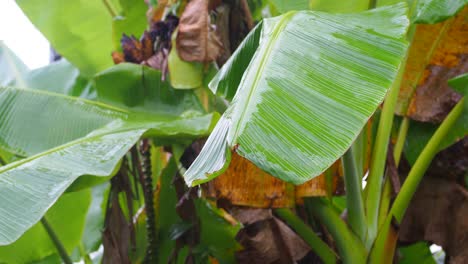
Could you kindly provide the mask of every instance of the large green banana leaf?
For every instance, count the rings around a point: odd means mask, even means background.
[[[228,166],[232,150],[248,159],[267,172],[286,181],[300,184],[317,176],[339,158],[351,145],[368,119],[382,101],[393,82],[406,53],[406,32],[409,24],[406,5],[402,3],[356,14],[331,14],[310,11],[292,12],[273,19],[265,19],[259,46],[244,74],[232,103],[218,123],[199,156],[184,175],[187,184],[196,184],[207,181],[219,175]]]
[[[172,115],[152,113],[153,114],[131,112],[91,101],[36,90],[9,88],[0,88],[0,146],[19,153],[23,153],[29,157],[0,168],[0,245],[8,244],[14,241],[39,220],[47,210],[77,177],[87,174],[99,176],[106,176],[111,174],[121,158],[145,132],[147,136],[162,138],[195,137],[208,134],[217,116],[192,114],[184,118]],[[45,149],[38,153],[36,148],[31,148],[27,142],[46,141],[40,148]]]
[[[172,88],[168,82],[161,82],[161,72],[148,67],[129,63],[121,63],[106,70],[98,74],[93,78],[97,89],[98,100],[103,102],[134,111],[138,111],[152,113],[164,113],[168,115],[176,116],[190,110],[204,112],[203,107],[193,91],[185,91]]]
[[[0,41],[0,86],[6,85],[17,78],[21,78],[25,73],[29,71],[28,67],[24,64],[22,60],[17,57],[15,53],[6,46],[3,41]]]
[[[90,80],[82,76],[79,70],[64,59],[62,59],[46,66],[32,70],[13,80],[12,82],[8,83],[8,86],[23,88],[42,90],[90,99],[94,99],[96,96],[94,88]]]
[[[112,16],[107,10],[103,1],[82,1],[72,0],[68,1],[58,0],[18,0],[17,3],[30,20],[44,35],[58,52],[74,65],[80,69],[83,74],[90,76],[112,65],[112,60],[110,55],[113,47],[112,42]]]
[[[96,95],[90,80],[82,76],[79,70],[64,59],[58,61],[37,69],[29,70],[22,60],[0,40],[0,86],[13,86],[23,88],[43,90],[60,93],[72,96],[78,96],[89,99],[93,99]]]

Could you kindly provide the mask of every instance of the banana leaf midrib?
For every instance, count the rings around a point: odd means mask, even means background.
[[[296,13],[295,11],[291,11],[284,15],[281,19],[275,26],[274,30],[272,32],[267,46],[265,50],[260,59],[259,65],[260,65],[254,80],[249,91],[247,98],[243,103],[248,107],[243,107],[243,111],[241,113],[239,120],[244,120],[245,115],[249,106],[248,102],[250,101],[258,86],[259,81],[260,81],[266,66],[268,62],[271,58],[270,54],[277,41],[277,40],[281,33],[288,23]],[[232,136],[233,140],[239,135],[241,126],[238,123]],[[239,86],[243,86],[241,82]]]

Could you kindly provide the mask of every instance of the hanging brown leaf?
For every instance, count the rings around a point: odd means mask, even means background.
[[[112,198],[111,206],[107,212],[106,219],[105,228],[103,232],[103,244],[104,248],[103,263],[106,264],[119,263],[126,264],[130,264],[129,254],[130,250],[130,240],[131,236],[130,232],[129,225],[123,213],[119,203],[118,196],[116,195]]]
[[[227,200],[234,205],[250,206],[260,208],[273,208],[290,207],[294,205],[295,197],[295,189],[293,185],[276,178],[258,168],[253,163],[233,152],[231,163],[227,171],[206,185],[206,196]]]
[[[438,123],[442,121],[451,109],[461,97],[460,95],[447,86],[447,80],[460,74],[468,71],[468,21],[466,18],[468,14],[468,7],[465,7],[456,17],[434,25],[417,25],[414,39],[409,52],[408,59],[400,91],[396,112],[402,115],[407,115],[413,119],[418,121]]]
[[[237,240],[243,245],[244,249],[236,253],[237,263],[294,263],[304,257],[310,251],[310,247],[290,228],[272,214],[271,209],[254,209],[238,207],[234,207],[231,211],[232,215],[246,226],[237,234]]]
[[[259,208],[278,208],[294,206],[295,202],[302,203],[302,197],[319,196],[326,196],[328,188],[326,180],[323,174],[301,185],[295,186],[274,177],[255,166],[254,164],[234,152],[232,156],[231,164],[226,172],[205,185],[204,184],[205,195],[220,200],[225,200],[234,205],[249,206]],[[343,173],[341,167],[340,161],[332,165],[333,176],[330,188],[332,193],[344,193],[343,188],[342,179]]]
[[[192,0],[187,5],[180,19],[180,20],[176,44],[178,53],[183,60],[188,61],[208,62],[216,60],[222,51],[222,44],[215,32],[214,27],[210,24],[209,5],[209,0]]]

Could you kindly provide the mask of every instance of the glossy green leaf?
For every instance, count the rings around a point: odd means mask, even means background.
[[[0,86],[6,85],[12,81],[16,79],[21,79],[29,70],[27,66],[14,54],[14,52],[9,49],[4,42],[0,40]]]
[[[461,10],[468,2],[467,0],[418,0],[415,14],[413,18],[414,23],[425,24],[434,24],[442,21],[453,16]]]
[[[111,174],[121,158],[128,150],[143,134],[159,138],[191,138],[208,134],[215,120],[213,115],[178,117],[173,115],[132,113],[112,107],[81,99],[34,90],[7,88],[0,88],[0,119],[0,145],[33,154],[36,149],[31,149],[26,143],[38,141],[36,132],[49,141],[42,146],[43,152],[0,168],[0,211],[5,212],[0,215],[0,245],[11,243],[40,219],[45,212],[75,179],[82,175],[106,176]],[[50,135],[46,136],[48,129],[50,134],[61,138],[57,140],[51,140]],[[28,133],[18,133],[29,129],[24,128],[34,128]]]
[[[0,246],[11,243],[40,219],[45,212],[77,177],[84,174],[100,175],[104,176],[110,174],[119,160],[140,137],[144,130],[132,131],[89,137],[77,141],[40,154],[5,166],[0,169],[0,195],[2,202],[0,209],[7,213],[0,215]]]
[[[66,194],[61,197],[54,206],[49,209],[46,215],[47,220],[54,230],[69,254],[74,248],[79,245],[85,226],[85,220],[89,205],[91,201],[91,192],[90,189],[78,192]],[[46,232],[41,223],[37,223],[18,240],[12,244],[7,246],[0,246],[0,263],[30,263],[41,260],[57,252],[57,251],[49,236]]]
[[[92,131],[105,125],[116,119],[121,118],[127,115],[126,111],[104,106],[98,103],[64,96],[61,96],[42,91],[34,90],[23,91],[18,89],[8,88],[0,88],[0,138],[0,147],[21,156],[30,156],[84,136]]]
[[[250,63],[258,47],[263,24],[261,21],[246,37],[233,54],[214,77],[209,84],[209,88],[216,94],[222,96],[230,101],[234,96],[241,81],[243,75],[247,67]]]
[[[262,36],[259,47],[244,74],[232,103],[216,126],[200,155],[184,175],[187,183],[191,185],[208,181],[222,173],[229,163],[231,151],[235,151],[265,171],[283,180],[297,184],[310,180],[321,173],[340,157],[351,145],[369,118],[384,98],[396,75],[407,49],[406,32],[409,23],[406,16],[407,9],[405,3],[354,14],[331,14],[310,11],[292,12],[277,18],[264,20]]]
[[[135,111],[139,111],[153,113],[163,113],[169,115],[179,115],[186,111],[194,111],[203,112],[203,108],[195,94],[191,91],[176,90],[170,87],[170,83],[161,81],[161,73],[149,67],[130,63],[121,63],[106,70],[96,75],[94,79],[98,95],[98,100],[107,103]]]
[[[235,238],[238,232],[241,228],[241,224],[239,223],[235,225],[231,224],[222,217],[223,212],[205,199],[200,198],[195,200],[195,204],[198,216],[200,220],[200,243],[198,246],[202,252],[207,252],[221,263],[237,263],[235,257],[235,252],[241,250],[241,247]]]
[[[80,1],[74,0],[70,1],[56,0],[18,0],[17,3],[33,24],[41,31],[58,53],[64,57],[75,66],[79,68],[82,73],[87,76],[91,76],[100,71],[112,65],[111,50],[112,52],[112,18],[102,1]]]
[[[173,48],[170,52],[168,58],[169,78],[172,86],[177,89],[192,89],[197,88],[201,86],[203,82],[203,64],[199,62],[188,62],[181,59],[177,53],[177,49]],[[175,42],[173,42],[173,47],[175,47]]]

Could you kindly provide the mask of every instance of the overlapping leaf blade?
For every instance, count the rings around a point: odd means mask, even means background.
[[[468,2],[467,0],[418,0],[417,5],[416,12],[413,19],[415,23],[428,24],[432,24],[440,22],[455,15],[459,11],[465,6]]]
[[[242,77],[247,67],[251,61],[258,47],[262,29],[262,22],[260,22],[246,37],[226,63],[222,67],[217,75],[213,78],[209,84],[209,88],[215,93],[229,100],[233,98],[236,92]]]
[[[59,145],[84,136],[94,130],[101,127],[118,118],[123,118],[129,114],[125,111],[110,107],[104,107],[100,104],[89,101],[77,99],[70,97],[55,95],[45,92],[34,90],[30,90],[26,91],[12,88],[1,88],[0,93],[0,138],[0,147],[21,156],[30,156]]]
[[[102,1],[73,1],[51,0],[45,2],[41,0],[19,0],[17,3],[35,26],[40,30],[58,52],[74,65],[80,69],[83,74],[90,76],[112,65],[112,60],[110,56],[112,49],[112,17],[106,9],[106,7]]]
[[[43,90],[51,92],[59,93],[71,96],[76,96],[90,99],[94,99],[96,95],[93,87],[91,84],[90,80],[82,76],[81,75],[79,70],[64,59],[62,59],[46,66],[32,70],[24,74],[21,78],[17,78],[7,85],[10,86],[32,89]]]
[[[196,115],[185,118],[160,114],[146,114],[134,113],[90,101],[34,90],[7,88],[0,88],[0,111],[1,115],[0,130],[0,144],[27,155],[35,154],[38,148],[43,152],[0,168],[0,230],[0,245],[8,244],[14,241],[29,228],[37,222],[48,209],[77,177],[87,174],[99,176],[106,176],[111,174],[121,158],[145,132],[151,136],[163,138],[194,137],[208,133],[213,121],[213,115]],[[47,141],[42,145],[32,149],[25,143],[38,141],[38,137]],[[17,132],[28,131],[21,134]]]
[[[27,66],[5,45],[3,41],[0,41],[0,86],[6,85],[13,80],[23,77],[29,70]]]
[[[79,192],[69,193],[62,196],[51,208],[46,215],[47,220],[54,230],[69,254],[79,245],[86,224],[85,220],[91,200],[91,190],[87,189]],[[53,254],[57,254],[57,250],[41,223],[37,223],[18,240],[14,243],[10,245],[0,247],[0,263],[35,263]],[[60,263],[60,259],[58,262],[49,262],[52,263]]]
[[[265,20],[259,47],[243,76],[232,104],[214,130],[201,154],[185,174],[187,184],[195,184],[207,181],[220,174],[227,166],[231,150],[235,151],[272,175],[295,184],[302,183],[318,175],[326,169],[348,149],[368,119],[382,101],[393,81],[406,52],[407,44],[405,40],[408,24],[406,4],[399,4],[356,14],[330,14],[306,11],[287,14],[272,20]]]
[[[161,72],[145,66],[127,63],[121,63],[106,70],[96,75],[94,79],[98,95],[98,100],[127,109],[131,109],[133,111],[137,111],[153,113],[163,113],[176,116],[188,110],[203,112],[203,108],[193,91],[184,91],[173,89],[168,82],[161,82]]]

